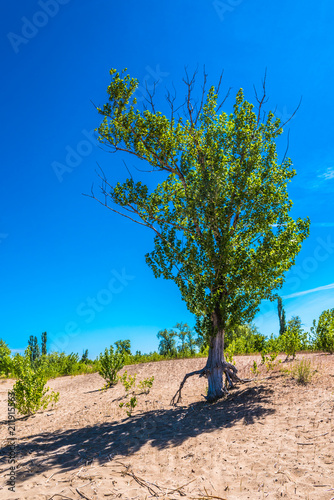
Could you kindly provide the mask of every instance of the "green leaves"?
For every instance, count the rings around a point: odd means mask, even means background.
[[[117,374],[124,366],[124,353],[119,351],[114,352],[113,346],[110,346],[109,350],[106,348],[104,352],[99,355],[99,373],[106,381],[106,388],[109,388],[117,384],[118,380],[118,376]]]
[[[32,365],[29,355],[30,347],[28,347],[28,355],[23,357],[19,355],[14,356],[13,363],[15,376],[17,377],[17,380],[13,387],[13,391],[15,395],[15,408],[23,415],[30,415],[35,413],[41,409],[45,409],[50,405],[56,403],[59,399],[59,392],[51,391],[49,394],[49,387],[46,387],[47,380],[47,376],[44,365],[42,364],[37,368]]]
[[[218,90],[212,86],[203,98],[203,105],[197,119],[194,118],[190,96],[183,107],[189,111],[176,120],[174,114],[169,118],[156,111],[152,102],[152,110],[139,111],[133,95],[139,82],[126,74],[111,70],[111,82],[108,88],[109,102],[98,110],[105,118],[99,129],[99,140],[115,151],[127,152],[145,161],[155,170],[166,172],[166,178],[151,193],[146,185],[129,179],[102,193],[112,201],[134,216],[133,220],[155,231],[154,249],[144,257],[156,276],[171,279],[176,283],[189,310],[200,318],[209,317],[218,306],[224,324],[250,322],[257,310],[262,299],[273,299],[274,290],[281,287],[287,270],[293,265],[302,243],[309,234],[309,218],[293,220],[289,214],[293,203],[288,198],[287,185],[296,174],[288,157],[278,164],[276,139],[282,132],[280,121],[270,111],[263,122],[255,113],[253,105],[245,100],[242,88],[237,94],[231,115],[217,112]],[[204,324],[212,334],[212,325],[209,321]]]

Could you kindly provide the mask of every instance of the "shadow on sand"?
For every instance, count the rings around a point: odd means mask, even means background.
[[[83,428],[32,435],[26,443],[18,443],[19,461],[28,459],[31,453],[33,460],[33,469],[28,476],[35,471],[39,474],[54,467],[58,467],[65,472],[86,464],[93,460],[101,464],[110,460],[110,456],[120,455],[129,456],[139,450],[148,441],[152,447],[160,450],[176,447],[191,437],[195,437],[203,433],[209,433],[219,429],[230,428],[239,422],[245,425],[251,425],[260,419],[275,412],[273,409],[264,406],[271,401],[270,397],[273,391],[268,387],[260,386],[243,389],[236,389],[227,399],[219,401],[211,405],[205,402],[199,402],[186,407],[176,407],[145,412],[119,421],[93,425]],[[20,480],[20,470],[16,479]]]

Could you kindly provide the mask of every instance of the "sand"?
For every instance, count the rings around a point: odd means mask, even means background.
[[[2,451],[0,465],[0,498],[5,499],[54,500],[69,499],[133,499],[164,498],[168,499],[219,498],[228,500],[259,499],[289,499],[329,500],[334,498],[334,355],[318,354],[297,354],[297,360],[310,357],[313,369],[317,371],[309,385],[300,385],[287,373],[282,373],[281,368],[291,368],[292,363],[282,363],[269,373],[264,366],[255,380],[237,386],[226,399],[210,405],[205,402],[206,382],[196,376],[186,381],[182,402],[172,408],[170,401],[184,375],[203,366],[205,359],[186,359],[136,365],[126,367],[129,374],[137,373],[138,379],[154,376],[155,380],[150,393],[138,395],[138,405],[130,418],[119,405],[124,395],[122,384],[104,391],[99,390],[105,382],[97,373],[49,380],[48,386],[60,392],[60,399],[55,408],[39,412],[28,419],[16,414],[17,467],[15,492],[9,491],[6,482],[9,470],[8,457],[7,393],[14,381],[0,380],[0,410]],[[237,356],[235,360],[241,377],[252,377],[250,370],[254,360],[260,361],[259,356]]]

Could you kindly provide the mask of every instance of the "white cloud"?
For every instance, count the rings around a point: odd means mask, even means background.
[[[333,179],[334,177],[334,168],[332,167],[328,167],[326,172],[318,176],[318,177],[323,178],[327,179],[325,180]]]
[[[332,283],[327,285],[326,285],[311,289],[305,291],[299,292],[292,294],[281,297],[285,299],[297,297],[311,293],[322,291],[334,288],[334,283]]]

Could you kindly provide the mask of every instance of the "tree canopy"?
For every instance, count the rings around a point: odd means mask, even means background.
[[[139,110],[134,94],[139,82],[124,71],[120,73],[112,68],[107,103],[97,109],[104,118],[98,129],[100,142],[115,151],[127,152],[148,163],[154,171],[166,171],[166,179],[151,192],[141,181],[135,182],[132,175],[122,184],[111,185],[104,173],[100,174],[103,198],[93,197],[110,209],[154,231],[154,249],[144,257],[156,276],[173,280],[177,285],[188,308],[198,319],[198,328],[205,330],[211,339],[222,334],[227,326],[252,321],[262,299],[274,299],[276,290],[282,286],[285,272],[293,265],[302,243],[309,233],[309,220],[299,218],[295,220],[289,215],[292,205],[286,187],[296,173],[289,158],[285,157],[278,163],[276,140],[283,132],[282,124],[271,111],[263,117],[264,96],[258,100],[258,112],[254,112],[254,106],[246,100],[242,88],[237,92],[232,114],[220,110],[224,102],[219,102],[220,83],[207,89],[205,73],[201,95],[197,105],[194,96],[195,76],[185,79],[187,94],[183,104],[184,116],[176,117],[175,96],[166,95],[172,111],[169,118],[156,110],[152,94],[148,94],[149,109]],[[218,353],[212,342],[210,348]],[[115,210],[115,204],[123,210]]]

